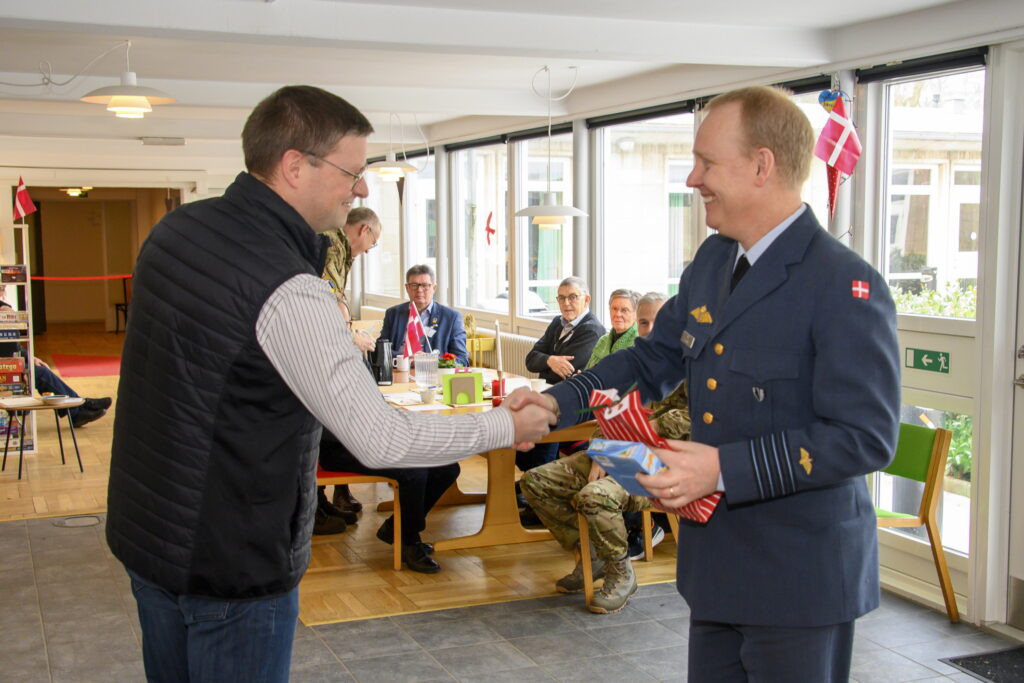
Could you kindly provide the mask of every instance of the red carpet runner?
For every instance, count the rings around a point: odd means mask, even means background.
[[[52,359],[56,369],[63,378],[119,375],[121,356],[98,356],[86,355],[52,354]]]

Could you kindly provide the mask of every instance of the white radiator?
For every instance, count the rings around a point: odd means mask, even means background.
[[[537,338],[524,335],[506,333],[501,332],[501,340],[503,369],[508,372],[531,378],[536,378],[538,374],[528,371],[525,364],[525,357],[537,342]],[[482,353],[483,363],[486,367],[496,368],[497,364],[496,351],[486,351]],[[481,330],[484,334],[488,332]]]

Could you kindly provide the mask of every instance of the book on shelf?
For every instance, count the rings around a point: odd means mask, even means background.
[[[21,334],[27,330],[21,329],[0,329],[0,339],[19,339],[28,335]]]
[[[3,309],[5,310],[0,310],[0,323],[27,323],[29,319],[28,315],[28,311],[20,311]]]
[[[27,270],[25,265],[21,264],[12,264],[10,265],[0,265],[0,282],[7,284],[25,284],[27,281]]]
[[[24,374],[26,369],[25,362],[25,358],[20,356],[9,356],[7,357],[0,357],[0,373],[15,373]]]
[[[0,370],[0,386],[9,385],[17,385],[24,386],[25,373],[21,372],[8,372]]]

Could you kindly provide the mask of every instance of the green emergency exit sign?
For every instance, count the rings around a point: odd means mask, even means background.
[[[950,370],[950,356],[949,352],[945,352],[907,347],[905,350],[905,367],[920,370],[949,374]]]

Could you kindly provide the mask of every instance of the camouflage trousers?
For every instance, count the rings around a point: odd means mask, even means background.
[[[577,524],[577,509],[587,518],[591,542],[597,557],[607,562],[619,560],[628,553],[627,533],[622,512],[636,512],[650,507],[649,499],[629,494],[611,478],[605,477],[593,482],[588,481],[592,461],[585,453],[580,452],[524,472],[520,482],[522,494],[547,528],[566,551],[572,551],[579,543],[579,530]]]

